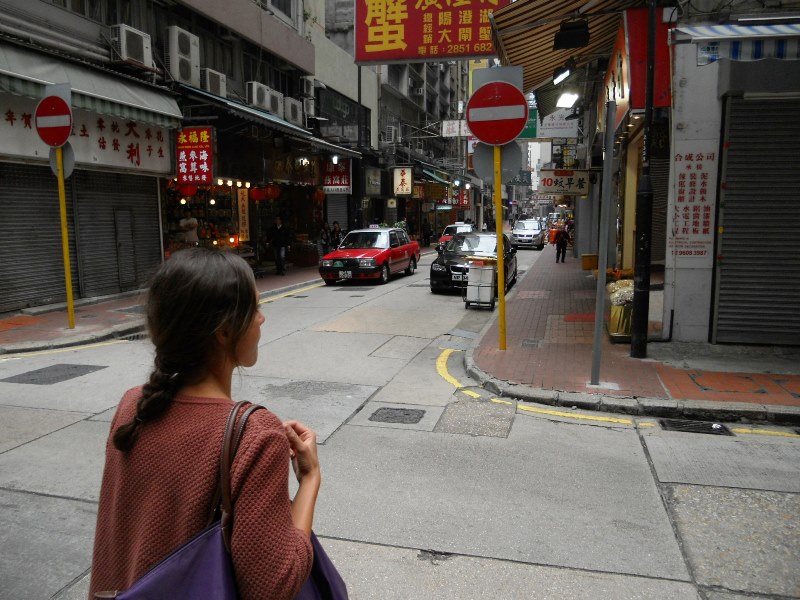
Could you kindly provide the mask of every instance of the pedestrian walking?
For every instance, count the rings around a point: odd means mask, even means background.
[[[319,233],[317,242],[318,248],[318,252],[320,257],[324,256],[330,252],[331,242],[331,231],[329,226],[327,222],[324,222],[322,228]]]
[[[422,227],[423,244],[426,248],[429,246],[431,237],[431,226],[427,218],[422,221]]]
[[[176,548],[209,525],[219,478],[219,452],[227,418],[232,408],[232,376],[234,369],[255,365],[264,317],[260,311],[253,273],[247,263],[235,254],[202,248],[179,250],[157,270],[149,286],[146,308],[147,328],[155,348],[155,363],[148,382],[125,393],[112,419],[99,500],[89,596],[103,590],[125,590]],[[297,421],[282,421],[268,410],[257,410],[249,417],[230,471],[234,510],[230,552],[240,599],[272,598],[289,600],[296,596],[311,572],[313,554],[311,538],[314,510],[321,479],[315,432]],[[299,484],[293,500],[288,495],[288,469],[291,462]]]
[[[334,220],[331,232],[331,249],[336,249],[341,245],[344,235],[337,220],[336,222]]]
[[[558,230],[555,236],[555,242],[557,254],[556,262],[559,262],[559,256],[560,258],[560,262],[564,263],[565,261],[566,252],[569,240],[569,235],[563,225]]]
[[[291,235],[289,229],[283,225],[281,217],[277,216],[274,219],[274,223],[269,232],[268,238],[273,249],[276,269],[276,274],[281,275],[285,275],[285,264],[286,258],[291,242]]]

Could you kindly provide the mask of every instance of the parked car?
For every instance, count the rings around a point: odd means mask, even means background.
[[[392,274],[403,271],[409,275],[414,273],[420,258],[420,248],[418,242],[410,240],[406,232],[399,228],[369,228],[349,231],[338,248],[322,257],[319,264],[319,273],[327,285],[352,280],[363,280],[376,279],[385,284]]]
[[[515,223],[511,233],[511,239],[512,243],[515,248],[524,247],[534,247],[538,250],[542,250],[547,242],[547,233],[540,221],[531,219],[519,221]]]
[[[476,228],[473,224],[457,222],[457,223],[446,226],[443,231],[438,241],[439,244],[443,244],[450,240],[457,233],[466,233],[471,232]]]
[[[457,234],[445,244],[437,245],[438,256],[431,265],[430,274],[430,288],[433,293],[444,291],[465,288],[468,282],[469,261],[468,256],[480,257],[497,258],[496,233],[487,233],[470,232]],[[509,288],[517,279],[517,263],[516,250],[511,243],[508,236],[504,234],[504,259],[505,289]]]

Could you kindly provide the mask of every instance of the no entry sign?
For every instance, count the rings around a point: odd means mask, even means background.
[[[67,142],[72,130],[72,111],[67,102],[62,97],[50,95],[46,97],[39,102],[35,111],[35,122],[37,133],[44,142],[52,147],[61,147]]]
[[[528,113],[527,101],[522,93],[515,85],[502,81],[496,81],[485,84],[476,90],[469,99],[467,106],[467,123],[471,131],[480,141],[490,145],[503,145],[515,139],[522,131],[527,123]]]

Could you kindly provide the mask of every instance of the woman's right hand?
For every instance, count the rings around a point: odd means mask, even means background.
[[[302,482],[308,475],[319,477],[320,471],[317,449],[316,432],[294,419],[283,423],[284,428],[289,442],[293,468],[298,482]]]

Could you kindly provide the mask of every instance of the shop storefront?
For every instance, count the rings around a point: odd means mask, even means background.
[[[182,115],[176,103],[165,90],[29,50],[2,44],[0,48],[0,135],[3,140],[0,157],[0,286],[3,290],[0,312],[59,302],[66,300],[57,181],[50,167],[50,148],[38,137],[33,116],[39,100],[46,95],[46,84],[70,83],[74,129],[64,152],[74,169],[65,182],[71,270],[74,298],[93,297],[141,288],[161,259],[159,208],[161,183],[173,173],[172,135]]]

